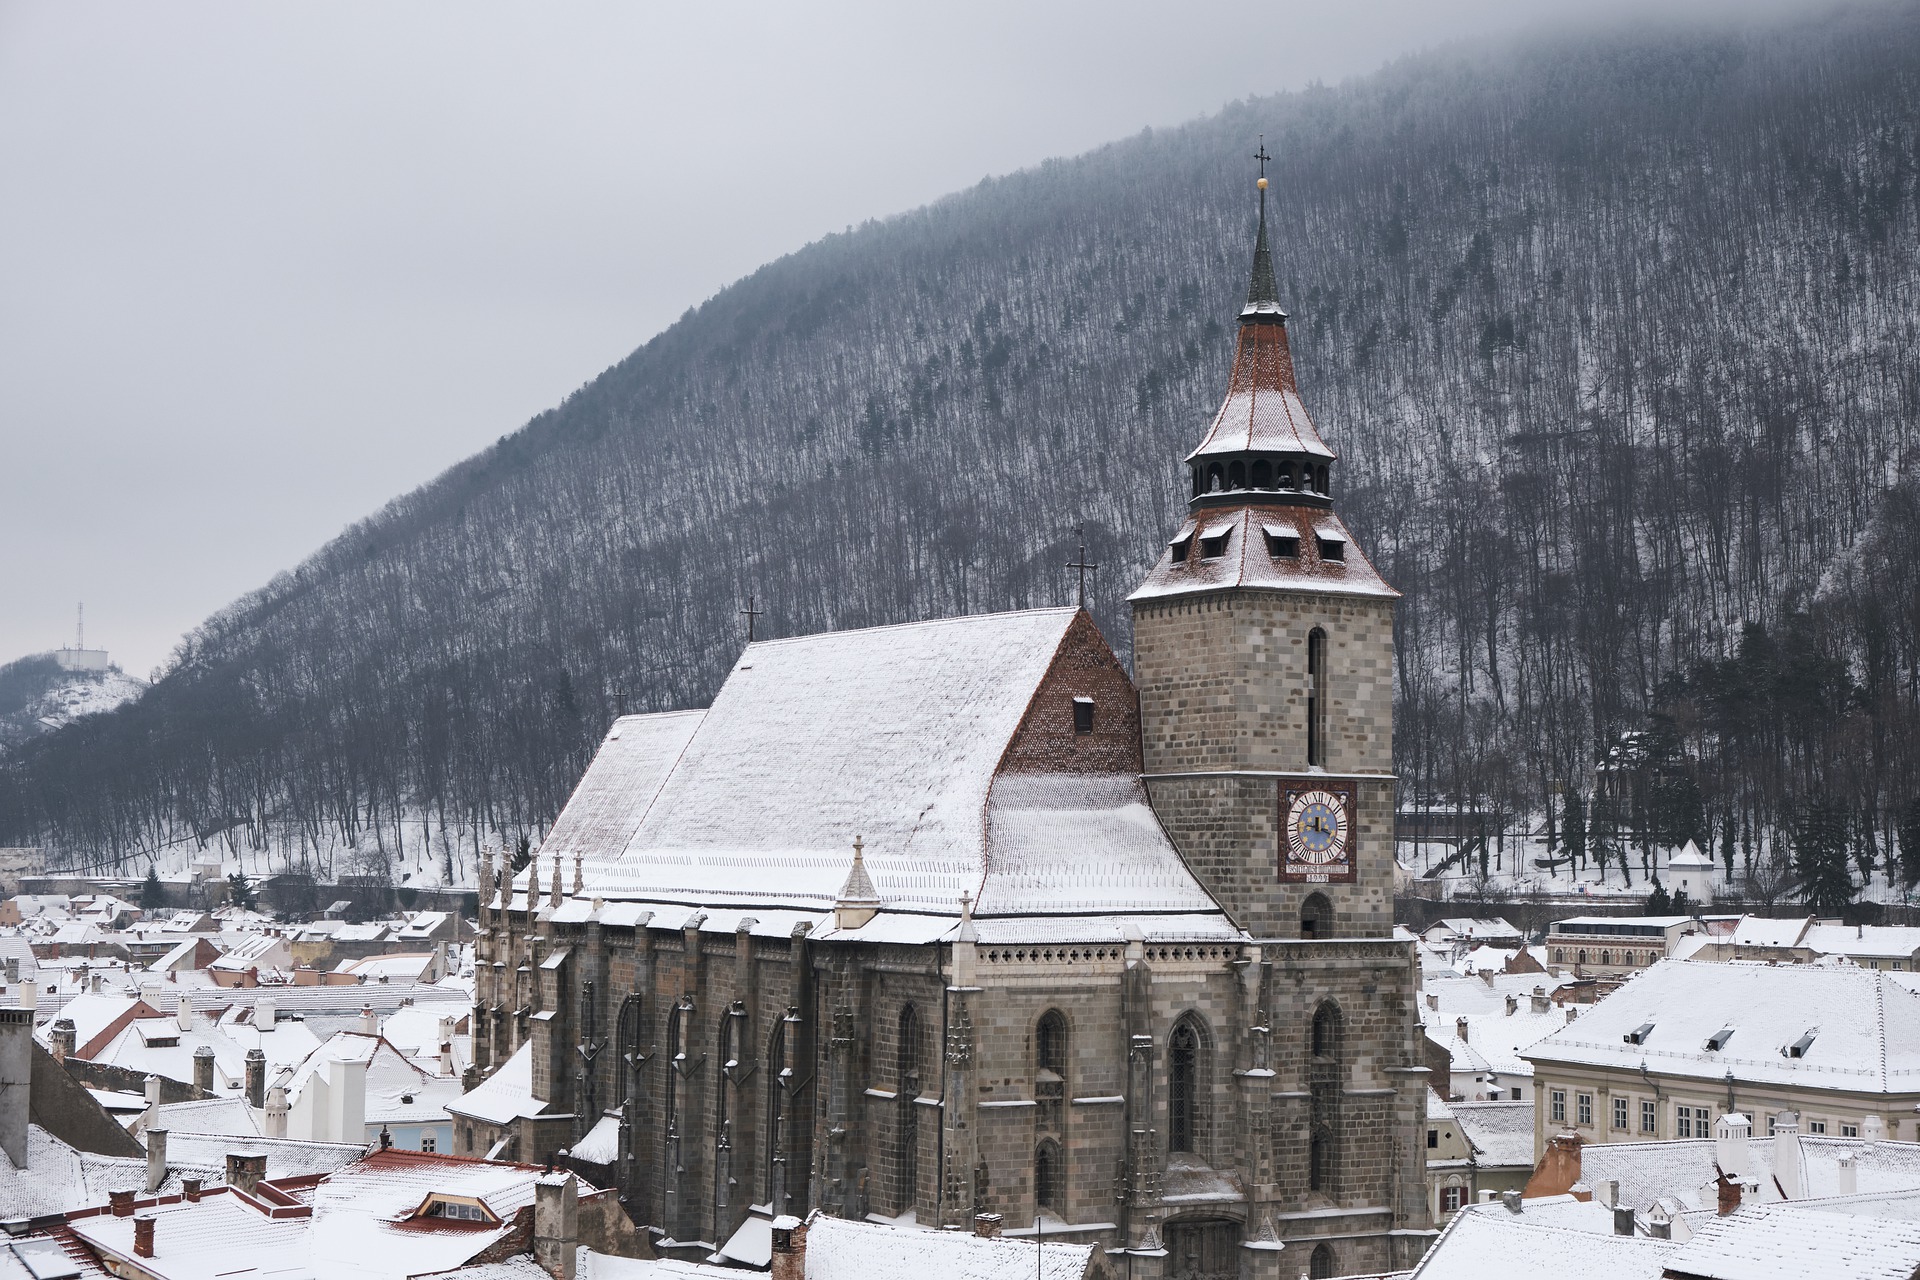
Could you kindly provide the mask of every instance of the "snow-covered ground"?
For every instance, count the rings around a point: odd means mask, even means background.
[[[100,673],[72,672],[63,673],[61,680],[30,706],[28,714],[44,729],[58,728],[83,716],[109,711],[139,696],[148,686],[145,682],[128,675],[116,667]]]

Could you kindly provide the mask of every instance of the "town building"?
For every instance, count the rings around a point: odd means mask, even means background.
[[[1528,1102],[1449,1102],[1431,1091],[1428,1096],[1426,1165],[1430,1194],[1430,1209],[1436,1222],[1444,1222],[1465,1206],[1481,1201],[1484,1193],[1499,1194],[1524,1188],[1534,1173],[1532,1104]]]
[[[1710,1136],[1712,1118],[1724,1113],[1799,1113],[1802,1133],[1854,1138],[1869,1133],[1895,1139],[1920,1136],[1920,997],[1886,974],[1847,965],[1774,966],[1664,960],[1522,1053],[1533,1064],[1537,1105],[1536,1150],[1544,1151],[1550,1137],[1569,1130],[1587,1144]]]
[[[1545,943],[1550,962],[1586,976],[1619,976],[1638,971],[1675,955],[1690,935],[1717,937],[1727,935],[1741,922],[1740,916],[1703,918],[1685,915],[1661,916],[1578,916],[1551,922]]]
[[[984,1212],[1097,1250],[1128,1275],[1331,1276],[1410,1265],[1429,1239],[1422,1125],[1426,1084],[1411,945],[1393,939],[1392,591],[1370,564],[1335,511],[1336,460],[1301,403],[1271,261],[1263,192],[1251,281],[1226,401],[1187,463],[1190,511],[1133,597],[1132,679],[1082,609],[1045,609],[749,643],[708,710],[619,719],[529,868],[484,891],[474,1014],[476,1071],[489,1078],[451,1110],[457,1151],[540,1159],[615,1122],[615,1181],[663,1254],[697,1262],[778,1216],[883,1217],[962,1229]]]

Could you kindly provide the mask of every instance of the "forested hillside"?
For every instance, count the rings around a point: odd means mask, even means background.
[[[350,530],[299,567],[204,623],[139,703],[35,740],[0,772],[0,844],[43,842],[89,866],[185,840],[287,850],[295,862],[347,845],[419,858],[422,818],[450,871],[493,832],[539,836],[615,712],[704,703],[744,642],[742,604],[753,593],[763,636],[1069,601],[1076,524],[1099,563],[1094,610],[1117,650],[1127,652],[1126,594],[1175,527],[1185,491],[1179,465],[1221,397],[1251,249],[1255,139],[1273,151],[1275,252],[1305,399],[1342,461],[1337,499],[1383,574],[1401,589],[1398,759],[1408,796],[1539,815],[1549,794],[1591,791],[1603,755],[1648,783],[1603,795],[1595,831],[1655,823],[1767,848],[1822,801],[1853,856],[1885,855],[1920,771],[1920,15],[1910,3],[1762,30],[1593,34],[1408,59],[1360,81],[1233,105],[1217,116],[1020,173],[805,248],[729,288],[522,430]]]

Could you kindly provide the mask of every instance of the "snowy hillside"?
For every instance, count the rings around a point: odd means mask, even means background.
[[[149,686],[115,667],[99,672],[62,670],[52,654],[39,654],[0,667],[0,752],[37,735],[61,728],[85,716],[111,711],[139,697]]]

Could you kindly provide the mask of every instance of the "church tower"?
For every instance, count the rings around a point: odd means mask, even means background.
[[[1131,600],[1146,782],[1156,811],[1192,870],[1245,930],[1267,939],[1383,937],[1391,933],[1394,798],[1392,750],[1393,611],[1397,597],[1350,538],[1334,504],[1338,455],[1324,442],[1300,399],[1271,257],[1263,175],[1252,274],[1227,396],[1204,438],[1185,460],[1191,479],[1190,513]]]

